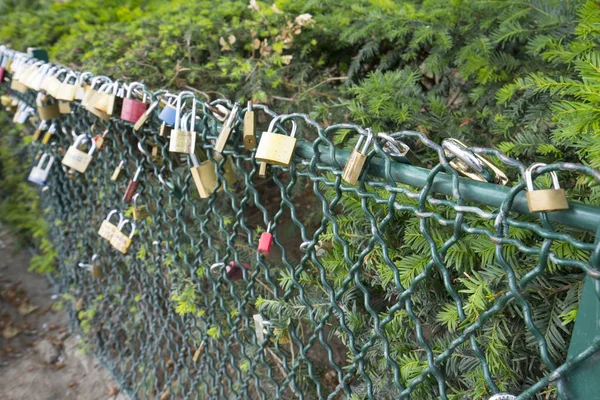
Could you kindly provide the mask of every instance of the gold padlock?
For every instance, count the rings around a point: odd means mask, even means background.
[[[267,132],[263,132],[256,153],[256,160],[272,164],[288,167],[291,163],[297,141],[295,137],[297,126],[296,122],[292,120],[292,131],[290,136],[275,133],[275,122],[283,116],[280,116],[273,119],[270,124]]]
[[[454,138],[447,138],[442,141],[442,147],[446,156],[454,156],[449,163],[451,167],[461,174],[471,179],[483,182],[487,182],[505,185],[508,183],[508,177],[497,167],[484,157],[471,151],[465,144]]]
[[[117,167],[115,169],[113,173],[110,178],[110,180],[115,181],[118,179],[124,165],[124,160],[121,160]]]
[[[66,153],[61,163],[81,173],[84,173],[87,168],[92,160],[92,156],[96,148],[95,143],[88,138],[84,133],[78,136],[73,145],[68,148]],[[90,142],[90,148],[87,154],[77,148],[85,141]]]
[[[342,179],[352,185],[356,184],[364,167],[367,157],[367,152],[373,140],[373,134],[369,129],[367,137],[361,135],[355,147],[349,157],[342,173]],[[362,149],[359,148],[362,144]]]
[[[174,152],[191,154],[194,152],[196,139],[195,125],[196,113],[196,98],[191,92],[183,92],[178,95],[174,128],[171,132],[169,147],[169,152]],[[182,122],[182,111],[183,107],[182,102],[182,98],[191,96],[193,98],[191,114],[191,122],[188,127],[186,122],[189,117],[189,113],[184,117]]]
[[[553,184],[553,189],[534,190],[533,185],[532,173],[536,169],[547,165],[539,162],[530,166],[525,173],[527,188],[526,196],[530,213],[531,212],[551,212],[569,209],[569,206],[564,189],[561,189],[556,172],[550,172]]]
[[[252,102],[249,100],[247,110],[244,116],[243,135],[243,141],[244,145],[247,150],[252,150],[256,147],[255,126],[255,113],[252,109]]]
[[[22,93],[26,93],[28,89],[26,86],[17,80],[13,78],[11,81],[10,89]]]
[[[65,101],[59,101],[58,104],[58,109],[60,114],[71,114],[72,110],[71,111],[70,103]]]
[[[77,89],[77,77],[75,73],[69,72],[62,83],[57,91],[56,99],[61,100],[65,102],[71,102],[75,100],[76,93]],[[69,83],[70,79],[74,79],[74,83]]]
[[[140,195],[140,193],[136,193],[133,197],[133,215],[134,221],[138,221],[142,220],[146,218],[150,215],[148,209],[146,205],[138,205],[137,201]]]
[[[36,100],[37,109],[39,117],[42,121],[46,121],[60,117],[60,114],[58,104],[49,97],[42,93],[38,93]]]
[[[101,279],[105,276],[104,275],[101,265],[96,262],[94,262],[91,267],[91,274],[93,279]]]
[[[190,155],[193,165],[190,169],[196,187],[201,198],[207,198],[211,196],[217,186],[218,180],[215,170],[215,165],[211,160],[206,160],[200,163],[195,154]],[[222,190],[222,185],[219,190]]]
[[[128,250],[132,243],[132,239],[135,233],[136,227],[135,223],[126,219],[120,222],[109,243],[116,249],[122,253],[127,254]],[[121,231],[125,224],[127,224],[128,222],[131,226],[131,231],[129,236],[126,235]]]
[[[106,219],[102,221],[101,227],[99,229],[98,234],[103,238],[109,241],[111,240],[113,235],[116,230],[117,232],[117,227],[109,221],[113,215],[118,214],[119,218],[119,225],[123,221],[123,217],[118,210],[114,209],[107,215]]]
[[[238,103],[235,103],[232,109],[229,113],[227,118],[223,125],[221,130],[214,145],[214,150],[220,153],[222,153],[227,142],[235,125],[237,119],[237,115],[239,107]]]

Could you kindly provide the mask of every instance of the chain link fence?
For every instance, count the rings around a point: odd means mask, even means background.
[[[226,115],[235,105],[228,100],[205,102],[197,95],[196,116],[180,113],[188,122],[195,120],[197,154],[214,174],[216,187],[201,199],[190,170],[195,161],[187,155],[169,152],[169,136],[160,125],[158,106],[139,130],[115,116],[104,122],[76,101],[70,103],[71,112],[49,121],[46,128],[30,146],[32,166],[44,153],[55,157],[40,195],[59,255],[57,281],[83,345],[109,369],[125,393],[133,398],[187,399],[362,398],[444,399],[487,398],[506,391],[520,398],[552,398],[570,391],[564,375],[598,350],[598,339],[568,360],[551,342],[569,344],[571,328],[551,330],[551,323],[534,313],[547,300],[535,289],[540,282],[554,282],[559,302],[579,297],[584,277],[599,283],[598,252],[593,236],[600,223],[600,209],[572,201],[568,211],[529,214],[525,193],[525,166],[493,149],[473,148],[452,155],[417,131],[375,136],[366,153],[365,170],[356,186],[345,183],[341,175],[350,153],[339,146],[342,136],[348,149],[371,132],[354,124],[321,125],[305,114],[278,115],[264,105],[251,106],[257,117],[257,136],[277,116],[280,134],[296,125],[298,141],[290,167],[270,165],[262,179],[255,151],[245,148],[243,129],[245,106],[232,118],[233,131],[222,156],[212,151]],[[513,181],[512,187],[460,177],[460,161],[486,156]],[[79,134],[103,142],[83,174],[60,163]],[[112,209],[115,226],[121,214],[136,225],[123,224],[124,232],[133,236],[125,255],[97,233]],[[424,168],[408,164],[407,154],[392,151],[402,141],[440,160]],[[583,174],[599,182],[600,172],[582,165],[557,163],[535,170],[534,177],[556,171]],[[259,239],[268,228],[274,239],[269,256],[258,252]],[[37,93],[11,90],[11,95],[35,109]],[[125,202],[124,193],[137,196]],[[140,183],[131,190],[132,179]]]

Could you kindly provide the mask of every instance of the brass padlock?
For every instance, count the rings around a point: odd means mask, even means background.
[[[26,86],[17,80],[13,78],[11,81],[10,89],[22,93],[26,93],[28,89]]]
[[[71,114],[72,110],[71,111],[70,103],[65,101],[58,101],[58,109],[60,114]]]
[[[121,160],[117,167],[115,169],[113,173],[110,178],[110,180],[115,181],[118,179],[124,165],[124,160]]]
[[[449,163],[451,167],[461,174],[471,179],[483,182],[487,182],[505,185],[508,183],[508,177],[497,167],[484,157],[471,151],[467,146],[458,140],[453,138],[447,138],[442,141],[442,147],[446,156],[454,156]]]
[[[249,100],[248,105],[246,112],[244,116],[243,135],[243,141],[244,145],[247,150],[252,150],[256,147],[255,126],[255,113],[252,108],[252,102]]]
[[[106,219],[102,221],[101,227],[99,229],[98,234],[103,238],[109,241],[111,240],[114,233],[117,229],[117,227],[109,221],[113,215],[118,214],[119,218],[120,218],[118,224],[119,224],[123,221],[123,217],[118,210],[114,209],[107,215]]]
[[[59,77],[62,73],[66,73],[68,71],[64,68],[60,68],[56,73],[50,75],[46,75],[46,76],[42,85],[39,86],[43,87],[46,91],[46,93],[55,98],[57,98],[59,90],[60,90],[62,83],[59,79]]]
[[[134,221],[138,221],[142,220],[146,218],[150,215],[148,209],[146,205],[138,205],[137,201],[140,195],[140,193],[136,193],[133,197],[133,215]]]
[[[534,190],[533,185],[532,173],[536,169],[547,165],[539,162],[530,166],[525,173],[527,188],[526,196],[530,213],[531,212],[551,212],[569,209],[569,206],[564,189],[561,189],[556,172],[550,172],[553,184],[553,189]]]
[[[111,87],[111,91],[107,93],[105,97],[106,101],[106,109],[99,108],[105,112],[109,115],[120,115],[124,96],[125,92],[123,86],[119,87],[119,82],[115,81]]]
[[[81,101],[83,106],[83,100],[86,96],[87,93],[91,87],[91,84],[87,84],[86,81],[87,78],[92,78],[93,74],[89,72],[82,72],[78,77],[76,82],[76,86],[75,99]]]
[[[342,173],[342,179],[353,186],[357,183],[365,164],[367,157],[367,152],[373,140],[373,134],[369,129],[367,137],[361,135],[355,147],[349,157]],[[362,150],[360,148],[362,144]]]
[[[193,165],[190,169],[196,187],[201,198],[207,198],[211,196],[218,184],[218,178],[215,169],[215,165],[211,160],[206,160],[200,163],[195,154],[190,155]],[[222,185],[219,190],[223,189]]]
[[[237,115],[239,107],[238,103],[235,103],[232,109],[229,113],[227,118],[223,125],[221,130],[214,145],[214,150],[220,153],[222,153],[225,146],[237,121]]]
[[[98,263],[94,262],[91,267],[91,274],[93,279],[101,279],[105,276],[104,275],[102,268]]]
[[[49,97],[39,92],[36,99],[37,110],[39,116],[42,121],[46,121],[54,119],[60,117],[60,114],[58,104]]]
[[[54,123],[52,123],[50,127],[46,132],[42,140],[42,144],[48,144],[50,141],[52,137],[56,132],[56,127]]]
[[[135,223],[126,219],[120,222],[109,243],[116,249],[122,253],[127,254],[128,250],[132,243],[132,239],[135,233],[136,227]],[[128,222],[131,226],[131,231],[129,237],[121,231],[125,224],[127,224]]]
[[[295,137],[297,126],[296,122],[292,120],[292,131],[290,136],[275,133],[275,122],[283,116],[278,116],[271,121],[267,132],[263,132],[256,153],[256,159],[259,161],[282,166],[289,167],[292,159],[297,141]]]
[[[77,75],[72,71],[68,73],[58,89],[56,99],[61,100],[67,102],[71,102],[75,100],[76,93],[77,89]],[[69,83],[69,80],[73,80],[73,83]]]
[[[171,133],[169,145],[169,151],[174,152],[191,154],[194,152],[196,139],[195,125],[196,113],[196,98],[191,92],[181,92],[177,99],[177,104],[174,127]],[[182,103],[182,99],[189,96],[193,97],[191,115],[191,123],[187,126],[181,124],[183,104]]]
[[[88,138],[84,133],[76,137],[74,144],[69,147],[61,163],[83,174],[87,168],[92,160],[92,156],[96,148],[95,143]],[[90,142],[90,148],[87,154],[77,148],[85,141]]]

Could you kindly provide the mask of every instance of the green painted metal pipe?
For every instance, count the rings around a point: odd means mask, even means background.
[[[548,213],[550,221],[595,233],[600,225],[600,207],[596,207],[577,202],[570,201],[570,210]],[[459,194],[464,200],[493,207],[500,207],[510,189],[509,187],[488,183],[479,182],[466,178],[460,178]],[[391,167],[391,175],[396,182],[420,188],[426,185],[430,170],[406,164],[394,163]],[[435,176],[431,192],[452,196],[452,177],[444,173],[440,173]],[[528,208],[525,192],[520,192],[515,198],[511,210],[523,214],[533,215]],[[295,153],[299,158],[310,159],[314,156],[313,144],[298,140]],[[369,163],[367,173],[374,176],[385,177],[384,168],[384,160],[374,157]],[[333,164],[328,147],[319,145],[319,156],[322,161],[328,164]],[[341,166],[345,165],[350,153],[336,148],[335,159]]]

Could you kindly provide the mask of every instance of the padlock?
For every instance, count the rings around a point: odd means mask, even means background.
[[[314,246],[315,254],[318,258],[324,255],[329,251],[327,250],[331,250],[331,246],[324,245],[322,241],[318,241],[318,243]],[[300,251],[306,252],[311,243],[310,241],[305,241],[307,242],[303,242],[300,246]]]
[[[139,183],[139,174],[140,174],[142,170],[141,166],[139,167],[138,167],[135,174],[133,178],[128,184],[124,195],[122,200],[127,203],[131,202],[132,198],[136,191]]]
[[[40,68],[45,63],[38,61],[30,65],[24,75],[19,78],[19,81],[23,84],[28,88],[33,90],[33,82],[37,79],[39,75]]]
[[[258,249],[258,253],[264,256],[269,256],[273,243],[274,239],[271,233],[271,222],[268,223],[267,231],[262,233],[259,240]]]
[[[244,145],[247,150],[252,150],[256,147],[255,126],[255,113],[252,108],[252,102],[249,100],[248,105],[246,112],[244,116],[243,135],[243,141]]]
[[[77,79],[76,86],[75,99],[81,101],[82,101],[82,105],[84,105],[82,100],[84,99],[88,91],[91,87],[92,86],[86,83],[86,79],[89,78],[93,77],[93,74],[89,72],[82,72]]]
[[[132,239],[135,233],[136,227],[135,223],[125,219],[118,224],[117,230],[115,230],[111,239],[110,244],[116,249],[123,254],[127,254],[128,250],[132,243]],[[131,225],[131,232],[128,236],[122,232],[123,226],[128,223]]]
[[[107,77],[103,76],[96,76],[91,79],[90,85],[87,91],[86,91],[81,99],[81,105],[87,109],[90,105],[90,101],[95,98],[98,91],[97,87],[102,87],[103,83],[105,84],[111,80]],[[84,74],[80,75],[80,79],[83,79]]]
[[[114,233],[117,229],[117,226],[116,226],[110,222],[111,217],[116,214],[119,216],[119,220],[118,225],[123,221],[123,217],[118,210],[114,209],[114,210],[110,211],[105,220],[103,220],[100,228],[98,234],[103,238],[110,241]]]
[[[24,94],[27,93],[28,88],[17,80],[13,79],[11,81],[10,89]]]
[[[110,180],[115,181],[119,178],[120,172],[121,172],[125,162],[123,161],[125,160],[121,160],[113,172],[113,173],[110,178]]]
[[[65,101],[58,101],[58,109],[60,114],[71,114],[72,110],[71,111],[70,103]]]
[[[93,262],[91,268],[91,274],[93,279],[102,279],[104,276],[104,274],[101,266],[97,262]]]
[[[532,173],[536,169],[547,165],[540,162],[532,165],[526,170],[525,174],[527,189],[526,196],[530,212],[548,212],[559,211],[569,209],[569,206],[564,189],[561,189],[556,172],[550,172],[553,184],[553,189],[534,190],[533,185]]]
[[[143,125],[150,117],[155,108],[158,106],[159,102],[158,100],[155,100],[138,119],[135,123],[133,129],[137,131],[138,130],[143,126]],[[124,99],[124,103],[125,101],[127,99]]]
[[[174,127],[171,133],[169,145],[169,151],[174,152],[191,154],[195,151],[196,134],[195,130],[196,108],[196,98],[191,92],[181,92],[177,99],[177,105],[175,123]],[[181,121],[183,105],[182,102],[183,98],[188,96],[192,97],[191,123],[187,126],[181,127]]]
[[[43,131],[46,131],[48,128],[47,123],[46,121],[42,121],[32,136],[32,141],[38,141]]]
[[[235,261],[231,261],[225,268],[225,274],[227,278],[231,281],[235,281],[243,279],[243,272],[242,270]],[[224,263],[216,263],[211,266],[210,271],[215,275],[220,275],[223,268],[225,266]],[[248,272],[249,270],[249,265],[243,262],[242,265]]]
[[[61,163],[81,173],[84,173],[87,168],[92,160],[92,156],[96,148],[94,142],[90,140],[85,134],[80,134],[76,139],[73,145],[69,147]],[[90,148],[87,154],[77,148],[85,141],[89,141],[91,143]]]
[[[268,334],[268,330],[267,327],[271,325],[270,321],[266,320],[259,314],[254,314],[253,316],[257,345],[262,346],[265,341],[265,334]]]
[[[270,124],[267,132],[263,132],[256,153],[256,159],[259,161],[282,166],[289,167],[292,159],[297,141],[295,137],[297,127],[296,123],[292,119],[292,131],[290,136],[275,133],[275,122],[283,116],[280,116],[273,119]]]
[[[46,121],[61,117],[60,116],[60,112],[57,103],[47,96],[41,93],[38,93],[36,101],[38,114],[42,121]]]
[[[509,181],[507,176],[491,162],[484,157],[471,151],[465,144],[454,138],[448,138],[443,140],[441,145],[444,151],[446,157],[455,156],[449,162],[450,166],[459,173],[469,178],[477,181],[493,183],[502,185],[506,185]]]
[[[148,209],[146,205],[138,205],[138,199],[140,195],[140,193],[136,193],[133,197],[133,215],[134,221],[138,221],[142,220],[146,218],[150,215]]]
[[[207,160],[200,162],[195,154],[191,154],[190,157],[193,165],[190,169],[196,187],[201,198],[207,198],[211,196],[217,186],[218,178],[215,169],[215,165],[211,160]],[[222,185],[219,190],[222,190]]]
[[[369,129],[368,132],[367,137],[361,135],[355,147],[349,157],[342,173],[342,179],[352,185],[356,184],[360,176],[367,158],[367,152],[373,140],[373,134]],[[362,149],[360,149],[362,144]]]
[[[98,151],[102,150],[104,146],[106,141],[106,137],[109,132],[108,128],[107,128],[100,134],[101,133],[96,133],[92,139],[94,142]],[[97,128],[96,124],[92,124],[91,130],[93,134],[94,133],[97,132]]]
[[[42,144],[48,144],[50,141],[52,137],[56,132],[56,126],[53,122],[50,127],[46,133],[45,134],[42,140]]]
[[[408,145],[401,141],[383,132],[378,132],[377,137],[386,140],[382,149],[384,153],[388,155],[390,159],[396,162],[406,164],[417,165],[419,164],[419,160]]]
[[[66,102],[70,102],[74,101],[77,89],[77,75],[73,72],[69,72],[66,76],[64,80],[57,91],[56,99],[61,100]],[[69,83],[70,80],[73,80],[73,83]]]
[[[60,75],[68,72],[66,68],[62,68],[57,70],[54,74],[46,75],[46,76],[42,85],[48,95],[52,96],[56,99],[58,92],[61,87],[62,83],[59,79]]]
[[[19,106],[17,107],[17,111],[13,119],[13,122],[20,124],[24,124],[28,119],[30,117],[34,114],[34,110],[25,103],[24,102],[20,102]]]
[[[112,102],[112,97],[117,95],[112,92],[118,90],[118,82],[117,81],[109,83],[104,83],[98,90],[94,96],[90,99],[86,108],[90,109],[91,107],[110,115],[107,111],[110,103]]]
[[[175,124],[177,113],[176,107],[173,105],[172,101],[175,96],[167,96],[167,101],[165,105],[161,111],[158,118],[162,121],[167,125],[173,127]]]
[[[28,177],[28,180],[34,183],[41,185],[46,185],[47,179],[55,158],[53,156],[46,153],[43,153],[37,165],[33,167]],[[45,167],[43,166],[45,161],[46,163]]]
[[[229,113],[227,118],[223,125],[221,130],[214,145],[214,150],[220,153],[222,153],[225,146],[237,121],[237,115],[239,106],[238,103],[235,103],[232,109]]]
[[[115,81],[112,88],[112,92],[108,94],[107,98],[106,113],[109,115],[120,115],[122,110],[123,100],[124,100],[125,92],[124,87],[120,86],[118,81]]]
[[[52,66],[49,64],[43,64],[38,70],[34,77],[34,78],[31,79],[29,87],[34,90],[39,92],[41,89],[42,81],[43,83],[45,77],[48,73],[50,70]]]
[[[128,122],[135,123],[139,120],[142,115],[144,115],[148,108],[148,104],[145,102],[146,96],[146,91],[144,85],[137,82],[135,82],[127,86],[127,92],[125,97],[122,102],[122,107],[120,117],[123,120]],[[143,97],[142,101],[138,100],[133,97],[133,88],[139,87],[142,89]]]

